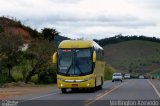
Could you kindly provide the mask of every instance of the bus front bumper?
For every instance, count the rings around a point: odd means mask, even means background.
[[[70,82],[64,81],[58,81],[57,84],[58,88],[61,88],[59,89],[64,88],[91,88],[95,87],[95,80],[91,79],[93,80],[84,81],[80,81],[78,82],[74,81]],[[68,81],[69,81],[69,80],[68,79]]]

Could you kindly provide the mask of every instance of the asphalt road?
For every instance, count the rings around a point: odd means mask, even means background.
[[[20,100],[18,104],[18,106],[68,106],[107,106],[110,104],[111,106],[111,101],[115,101],[121,103],[129,100],[131,102],[135,102],[135,103],[140,100],[141,101],[148,100],[146,101],[160,100],[160,94],[157,89],[151,82],[150,80],[146,79],[132,79],[128,80],[124,80],[121,84],[121,82],[113,82],[109,81],[105,82],[102,90],[98,90],[94,92],[89,92],[82,90],[81,90],[74,92],[70,90],[68,90],[68,92],[64,94],[62,94],[60,90],[56,88],[54,88],[54,86],[52,91],[45,91],[41,93],[17,97],[15,98],[11,98],[11,100]],[[155,106],[160,106],[160,101],[155,101],[155,102],[157,105]],[[117,104],[114,104],[113,106],[117,106]]]

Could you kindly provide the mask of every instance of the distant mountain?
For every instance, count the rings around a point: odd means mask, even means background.
[[[131,41],[126,41],[118,43],[112,44],[107,45],[103,46],[105,54],[105,61],[113,67],[119,71],[124,72],[142,73],[148,73],[158,69],[160,69],[160,43],[148,41],[140,40],[129,40]]]
[[[55,36],[54,38],[54,42],[57,48],[58,46],[59,45],[61,41],[65,40],[69,40],[70,38],[62,36]]]
[[[94,41],[96,41],[99,45],[104,46],[110,44],[114,44],[127,41],[136,40],[140,40],[149,41],[156,42],[160,43],[160,39],[155,37],[149,37],[141,35],[139,36],[136,35],[132,36],[124,36],[120,34],[121,35],[118,35],[111,37],[98,40],[95,39]]]

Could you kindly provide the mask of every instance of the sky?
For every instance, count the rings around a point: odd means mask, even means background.
[[[156,37],[160,38],[160,0],[0,0],[0,16],[15,17],[19,20],[25,25],[29,26],[40,31],[45,27],[54,28],[59,31],[61,35],[72,38],[77,39],[75,38],[94,39],[98,39],[111,37],[119,34],[128,35],[143,35],[152,37]]]

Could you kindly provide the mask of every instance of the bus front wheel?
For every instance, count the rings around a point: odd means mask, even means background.
[[[62,88],[61,91],[62,93],[66,93],[66,88]]]

